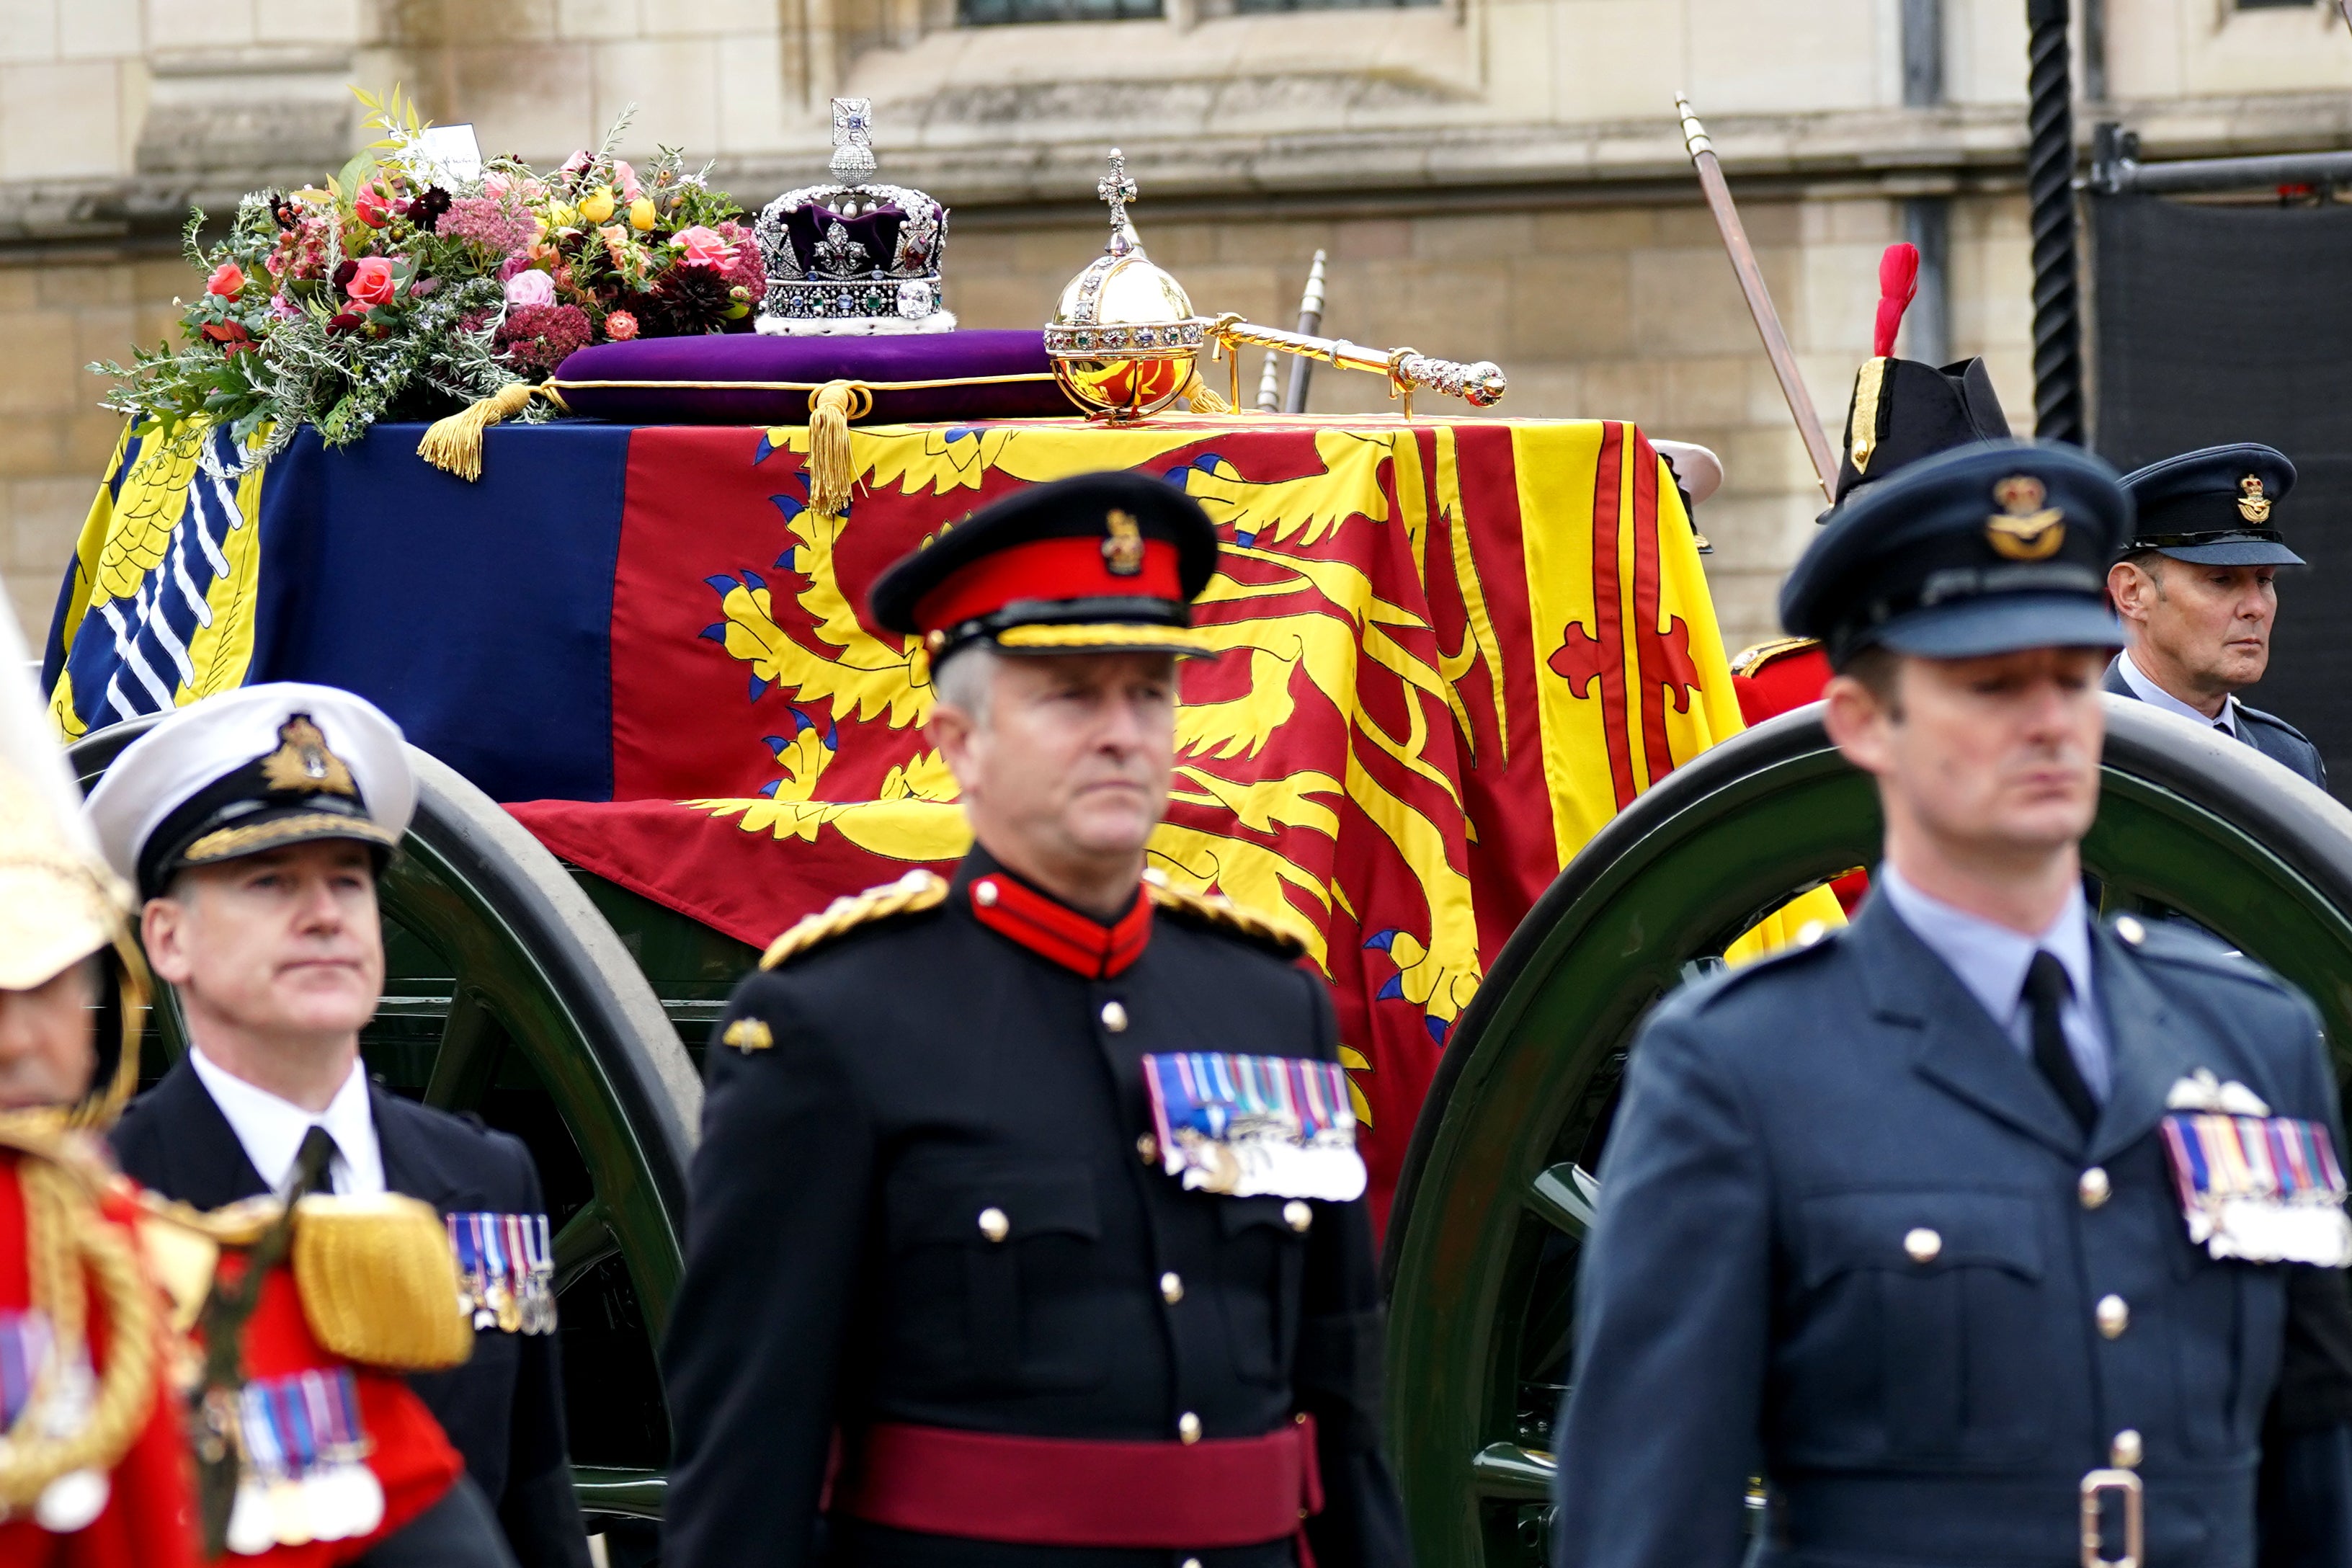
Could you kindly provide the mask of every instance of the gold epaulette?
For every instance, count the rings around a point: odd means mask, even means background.
[[[405,1372],[439,1369],[462,1363],[471,1354],[473,1333],[467,1319],[456,1309],[460,1284],[446,1226],[429,1203],[390,1193],[366,1197],[315,1194],[296,1203],[290,1263],[304,1318],[314,1338],[331,1353],[362,1364]],[[220,1248],[252,1247],[277,1219],[283,1206],[278,1198],[255,1197],[207,1213],[142,1192],[142,1239],[152,1268],[174,1305],[174,1320],[184,1331],[193,1325],[212,1285]]]
[[[796,922],[772,942],[761,960],[761,970],[774,969],[790,959],[836,938],[859,926],[888,917],[931,909],[944,902],[950,887],[948,880],[927,869],[916,869],[892,883],[837,899],[826,908]]]
[[[1730,673],[1740,678],[1751,677],[1765,666],[1780,658],[1801,653],[1820,646],[1818,639],[1807,637],[1781,637],[1755,645],[1740,652],[1729,663]]]
[[[1293,921],[1235,903],[1222,895],[1205,895],[1174,888],[1158,870],[1146,872],[1144,880],[1155,907],[1194,917],[1238,932],[1276,949],[1286,958],[1296,958],[1308,952],[1308,939]]]

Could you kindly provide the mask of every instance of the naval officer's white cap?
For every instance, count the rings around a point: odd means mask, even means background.
[[[370,701],[339,689],[303,683],[270,683],[243,688],[173,710],[121,752],[89,797],[87,809],[108,862],[145,898],[157,896],[177,872],[313,840],[350,838],[387,851],[397,845],[414,813],[417,789],[399,727]]]

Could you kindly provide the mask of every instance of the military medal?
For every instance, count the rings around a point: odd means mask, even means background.
[[[552,1251],[549,1220],[545,1214],[454,1213],[446,1217],[465,1284],[460,1303],[478,1330],[496,1329],[528,1334],[554,1332],[556,1322]]]
[[[361,1461],[370,1446],[362,1431],[355,1380],[350,1368],[309,1371],[247,1382],[236,1395],[238,1428],[245,1462],[226,1535],[232,1551],[248,1555],[284,1546],[360,1538],[371,1533],[382,1521],[383,1503],[381,1483]]]
[[[1184,1053],[1145,1057],[1142,1066],[1163,1171],[1180,1179],[1185,1188],[1238,1196],[1267,1195],[1344,1202],[1361,1196],[1367,1183],[1365,1165],[1355,1145],[1355,1127],[1344,1070],[1332,1062],[1219,1053]]]
[[[85,1350],[78,1345],[73,1355],[61,1357],[48,1319],[37,1310],[0,1314],[0,1430],[14,1428],[40,1392],[41,1400],[30,1417],[42,1436],[68,1438],[79,1431],[90,1416],[96,1380]],[[105,1508],[111,1486],[104,1472],[83,1468],[56,1478],[37,1495],[30,1515],[41,1528],[54,1534],[70,1534],[88,1527]]]
[[[2191,1243],[2205,1247],[2210,1257],[2258,1262],[2293,1262],[2338,1268],[2352,1265],[2352,1220],[2346,1215],[2347,1184],[2327,1128],[2318,1121],[2269,1116],[2268,1108],[2241,1084],[2219,1084],[2209,1072],[2174,1085],[2160,1128]]]

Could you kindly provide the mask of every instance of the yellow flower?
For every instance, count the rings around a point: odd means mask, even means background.
[[[579,216],[592,225],[601,225],[613,216],[615,206],[614,197],[609,188],[599,188],[581,202],[578,207]]]
[[[632,226],[640,231],[648,231],[655,227],[658,220],[656,205],[650,198],[641,196],[630,204],[628,210],[629,220]]]

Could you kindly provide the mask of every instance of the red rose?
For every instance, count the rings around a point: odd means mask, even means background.
[[[328,330],[331,332],[342,333],[356,330],[364,325],[365,319],[362,314],[353,311],[346,311],[336,314],[328,323]]]
[[[355,259],[351,276],[344,285],[346,295],[357,305],[371,308],[389,304],[394,295],[395,286],[391,261],[380,257],[368,257]]]
[[[232,300],[237,297],[244,288],[246,276],[236,263],[232,261],[220,264],[211,274],[206,286],[206,293]]]

